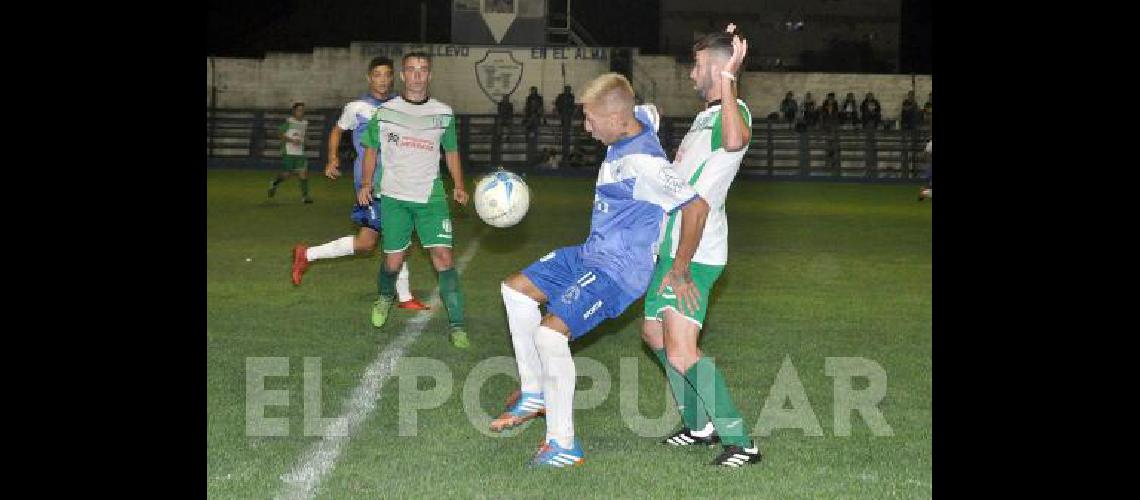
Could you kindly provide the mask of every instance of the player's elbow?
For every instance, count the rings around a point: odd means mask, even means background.
[[[750,139],[750,134],[744,134],[725,139],[724,143],[724,147],[727,152],[736,152],[742,150],[748,143]]]

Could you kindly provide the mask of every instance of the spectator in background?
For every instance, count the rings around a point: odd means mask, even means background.
[[[923,119],[924,123],[929,125],[932,121],[932,92],[928,94],[928,98],[922,109]]]
[[[881,121],[881,107],[879,101],[874,97],[873,93],[868,92],[860,107],[862,121],[864,129],[869,128],[879,129]]]
[[[917,124],[918,115],[919,111],[915,100],[914,91],[909,91],[906,98],[903,102],[900,118],[903,131],[904,130],[913,130]]]
[[[849,92],[846,97],[842,107],[841,115],[842,119],[842,123],[846,124],[855,125],[858,121],[858,105],[855,99],[853,92]]]
[[[560,118],[563,129],[566,130],[570,128],[575,109],[575,98],[571,91],[571,86],[566,85],[563,92],[557,96],[555,103],[556,112]]]
[[[830,130],[836,126],[839,118],[839,106],[834,93],[827,93],[827,96],[821,107],[821,115],[823,128]]]
[[[807,92],[803,104],[803,118],[806,124],[810,127],[814,127],[818,121],[818,110],[815,101],[810,92]]]
[[[509,136],[511,128],[514,112],[513,105],[510,101],[510,94],[505,94],[497,106],[499,125],[499,132],[502,137]]]
[[[537,87],[533,86],[530,89],[530,93],[527,98],[524,110],[524,119],[528,134],[537,132],[537,128],[543,121],[544,106],[543,102],[543,98],[538,92]]]
[[[791,91],[788,91],[780,106],[781,111],[783,114],[784,120],[788,123],[793,123],[797,117],[798,105]]]

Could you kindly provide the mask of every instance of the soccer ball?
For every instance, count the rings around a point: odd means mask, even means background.
[[[483,221],[494,227],[503,228],[515,225],[524,217],[528,210],[530,198],[529,188],[520,176],[501,168],[481,178],[476,184],[474,196],[474,204],[476,212]]]

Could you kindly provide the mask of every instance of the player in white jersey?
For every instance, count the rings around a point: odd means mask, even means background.
[[[342,131],[352,131],[352,141],[357,152],[353,167],[354,177],[354,206],[350,217],[360,228],[355,237],[349,235],[312,248],[298,243],[293,249],[292,283],[300,286],[304,274],[312,261],[372,252],[376,247],[381,229],[378,200],[370,205],[361,205],[355,202],[355,194],[361,186],[363,147],[361,139],[377,107],[393,97],[390,93],[393,84],[394,64],[390,58],[382,56],[371,60],[366,78],[369,83],[369,91],[345,106],[341,116],[330,132],[328,158],[324,173],[330,179],[339,179],[339,147]],[[400,308],[418,310],[430,308],[410,294],[409,273],[406,263],[401,268],[396,283],[396,289]],[[374,177],[379,177],[381,168],[377,168]]]
[[[711,464],[733,467],[760,462],[760,450],[749,437],[747,425],[734,404],[723,377],[713,360],[698,349],[697,342],[710,301],[712,287],[726,265],[728,232],[725,202],[729,188],[747,151],[751,135],[751,117],[747,105],[736,97],[735,80],[747,51],[747,42],[733,33],[735,26],[730,24],[727,31],[704,36],[694,45],[695,63],[690,75],[707,108],[698,114],[678,150],[672,166],[712,206],[700,244],[688,266],[702,297],[695,311],[683,311],[672,305],[674,289],[657,286],[674,267],[680,234],[675,214],[668,219],[658,249],[657,269],[644,303],[643,338],[664,366],[684,426],[661,443],[676,446],[723,443],[725,449]],[[687,213],[680,215],[682,227]]]
[[[521,394],[510,409],[490,424],[493,432],[517,426],[542,412],[546,414],[547,432],[543,444],[531,461],[531,466],[558,467],[578,465],[584,461],[581,444],[575,437],[572,415],[576,373],[568,342],[580,338],[606,319],[616,317],[646,292],[653,270],[653,250],[665,213],[684,213],[675,267],[665,277],[662,286],[672,286],[683,309],[698,300],[687,266],[701,236],[709,205],[671,169],[657,134],[660,119],[652,106],[635,106],[634,93],[627,78],[612,72],[592,80],[582,95],[586,131],[609,147],[598,174],[589,236],[582,245],[559,248],[503,281],[501,289],[520,378]],[[546,318],[540,315],[539,304],[547,304]]]
[[[380,105],[370,120],[362,142],[365,147],[361,186],[357,194],[360,205],[371,205],[378,196],[383,227],[381,247],[386,256],[380,268],[379,296],[372,309],[371,320],[377,329],[385,325],[395,292],[394,286],[397,271],[402,265],[414,231],[423,246],[428,249],[433,265],[438,272],[440,298],[448,312],[451,345],[463,349],[469,347],[463,312],[463,298],[452,254],[452,227],[447,199],[439,172],[439,160],[443,156],[454,183],[453,199],[464,206],[468,201],[458,149],[454,112],[451,107],[429,96],[428,90],[431,78],[431,58],[427,53],[411,52],[403,57],[401,77],[405,85],[404,93]],[[376,167],[375,157],[379,148],[384,171],[377,186],[373,184],[373,173]]]

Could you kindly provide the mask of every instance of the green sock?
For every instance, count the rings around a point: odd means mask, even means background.
[[[302,194],[304,198],[309,198],[309,182],[307,178],[301,178],[300,183]]]
[[[459,287],[458,273],[453,267],[445,270],[439,271],[439,283],[440,297],[448,312],[449,322],[450,326],[462,326],[464,322],[463,305],[463,297]]]
[[[664,367],[672,393],[685,426],[690,429],[700,431],[708,424],[708,418],[696,392],[680,373],[668,362],[665,349],[653,350]]]
[[[746,423],[735,406],[722,375],[711,358],[702,356],[685,374],[685,378],[690,382],[703,403],[705,409],[711,417],[714,426],[721,439],[725,444],[736,445],[747,447],[751,441]]]
[[[395,287],[398,271],[391,271],[387,270],[386,260],[382,259],[377,277],[377,280],[379,295],[386,297],[390,299],[395,296],[396,292]]]

